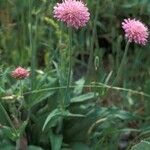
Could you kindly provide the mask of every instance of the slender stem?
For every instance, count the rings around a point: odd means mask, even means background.
[[[124,67],[125,62],[128,51],[130,42],[128,40],[125,48],[124,54],[122,58],[122,60],[119,67],[116,77],[112,85],[116,84],[116,81],[117,83],[121,75],[123,67]]]
[[[34,47],[33,46],[32,28],[32,16],[31,12],[32,8],[32,3],[33,1],[32,0],[28,0],[29,6],[29,33],[30,47],[31,52],[32,50],[31,57],[31,92],[34,88],[34,84],[36,83],[35,79],[35,75],[36,61],[36,52]],[[29,120],[31,113],[31,109],[28,110],[28,115],[27,120]]]
[[[19,92],[20,96],[20,105],[18,109],[18,116],[21,120],[20,115],[20,111],[24,102],[23,91],[23,82],[24,81],[20,80],[20,94]]]
[[[20,88],[20,94],[19,92],[20,96],[19,94],[20,98],[20,105],[18,109],[17,108],[18,113],[17,111],[18,115],[18,119],[20,123],[21,119],[21,112],[20,111],[22,107],[24,98],[23,97],[23,82],[21,79],[19,83],[21,84],[19,84]],[[20,146],[22,146],[20,144],[21,138],[20,135],[16,142],[16,150],[20,150]]]
[[[93,84],[88,85],[84,85],[83,88],[106,88],[115,90],[120,91],[130,92],[131,94],[135,94],[143,96],[148,97],[150,98],[150,95],[147,93],[142,92],[144,91],[138,91],[134,90],[121,87],[118,87],[106,84],[100,82],[96,84],[99,84],[97,85],[91,85]],[[60,86],[62,87],[58,86],[60,87],[45,88],[45,89],[36,90],[24,93],[24,95],[31,94],[40,93],[38,92],[53,91],[63,89],[64,89],[68,88],[65,86]],[[78,86],[76,85],[72,85],[70,86],[68,87],[70,88],[72,89]]]
[[[32,91],[34,86],[35,80],[35,48],[34,50],[33,45],[32,30],[32,18],[31,11],[32,5],[31,0],[27,1],[29,2],[29,33],[30,47],[31,52],[32,50],[31,57],[31,89]]]
[[[95,11],[95,16],[93,24],[92,37],[91,35],[90,49],[89,59],[87,69],[87,75],[88,79],[90,74],[92,73],[90,72],[94,70],[91,70],[91,69],[93,65],[94,50],[94,44],[96,40],[95,41],[96,33],[96,25],[98,17],[99,11],[99,5],[97,5]]]
[[[71,74],[72,60],[72,30],[70,27],[68,31],[69,35],[69,54],[68,52],[69,56],[69,67],[68,72],[67,83],[66,94],[65,99],[68,104],[70,97],[70,86]]]
[[[20,150],[20,139],[21,138],[17,139],[16,144],[16,150]]]
[[[17,131],[14,125],[9,116],[7,112],[1,103],[0,102],[0,107],[3,112],[5,115],[7,120],[14,131],[14,132],[16,135],[17,137],[17,134],[18,136]]]
[[[20,81],[20,95],[22,99],[23,97],[23,83],[21,79]]]

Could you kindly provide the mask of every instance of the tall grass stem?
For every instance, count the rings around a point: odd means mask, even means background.
[[[90,46],[90,50],[89,48],[90,51],[88,63],[87,70],[87,76],[88,78],[91,74],[92,69],[91,71],[91,69],[94,64],[93,65],[94,51],[94,44],[96,40],[95,39],[97,31],[96,26],[97,26],[96,22],[97,23],[99,11],[99,5],[97,5],[95,11],[95,17],[93,22],[93,26],[92,30],[93,28],[92,32]]]
[[[124,53],[122,59],[122,60],[120,64],[119,69],[118,69],[116,77],[112,85],[115,85],[118,81],[121,76],[123,68],[124,67],[127,55],[130,43],[128,40],[127,42]]]
[[[32,4],[31,0],[29,0],[29,39],[30,43],[31,57],[31,90],[33,90],[35,81],[35,69],[36,61],[35,60],[36,54],[35,50],[33,46],[33,40],[32,31],[33,33],[32,28],[32,16],[31,12],[32,8]]]

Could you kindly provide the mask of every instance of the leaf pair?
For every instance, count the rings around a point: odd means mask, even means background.
[[[62,117],[84,117],[84,115],[78,114],[73,114],[71,113],[67,110],[62,110],[57,108],[53,110],[48,116],[49,117],[47,117],[42,129],[44,131],[47,125],[49,125],[49,127],[53,127],[58,120]]]

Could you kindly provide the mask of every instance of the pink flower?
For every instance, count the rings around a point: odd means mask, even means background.
[[[21,67],[16,68],[13,72],[12,70],[11,76],[17,79],[21,80],[27,78],[30,74],[27,70]]]
[[[55,7],[54,8],[54,17],[61,21],[65,22],[69,26],[71,26],[77,28],[85,26],[88,21],[89,21],[90,17],[90,12],[89,14],[88,9],[84,3],[80,1],[74,0],[65,0],[61,3],[57,3]]]
[[[127,18],[129,19],[125,19],[123,23],[122,21],[122,28],[124,29],[125,33],[125,35],[129,41],[129,42],[133,42],[132,41],[138,44],[145,45],[147,43],[149,34],[148,32],[148,28],[141,22],[139,20],[133,19]]]

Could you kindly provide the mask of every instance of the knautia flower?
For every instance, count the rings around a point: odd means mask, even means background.
[[[90,18],[90,14],[87,7],[86,6],[82,1],[72,0],[65,0],[61,3],[57,3],[55,7],[54,8],[54,17],[63,22],[67,23],[67,25],[73,27],[77,29],[86,25],[86,24],[89,20]]]
[[[126,38],[130,41],[128,42],[134,42],[138,44],[145,45],[147,43],[149,34],[148,31],[148,27],[138,20],[134,19],[127,18],[129,19],[125,19],[123,23],[122,21],[122,28],[124,29]]]
[[[26,78],[30,75],[29,71],[21,67],[17,67],[14,71],[11,72],[11,76],[14,78],[21,80]]]

